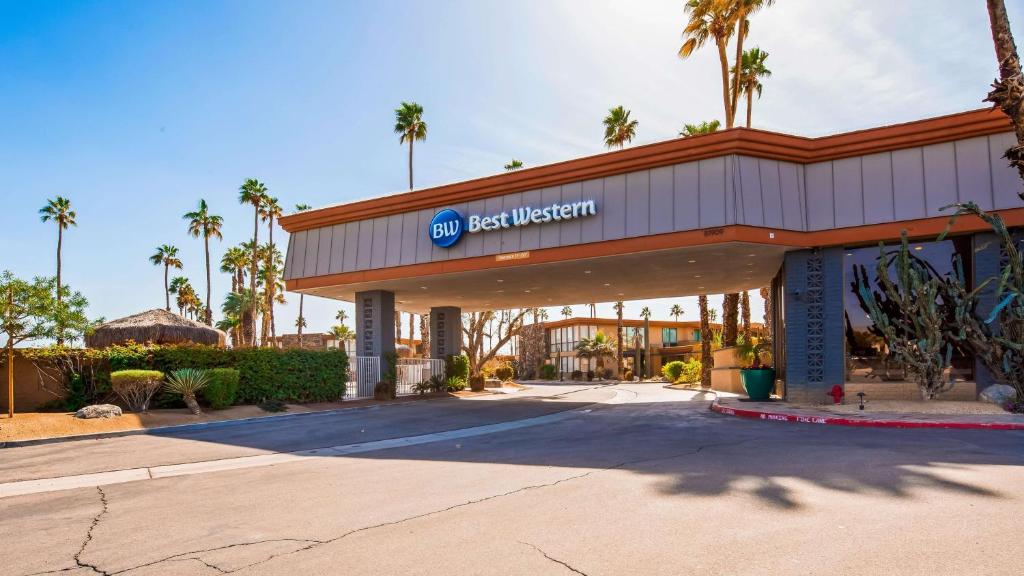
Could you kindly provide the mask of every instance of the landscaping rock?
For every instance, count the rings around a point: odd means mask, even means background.
[[[122,415],[122,409],[118,406],[110,404],[101,404],[99,405],[92,405],[86,406],[80,409],[75,413],[75,417],[84,419],[103,418],[110,418]]]
[[[1008,385],[993,385],[984,389],[979,396],[981,400],[995,404],[999,406],[1004,406],[1007,402],[1016,399],[1016,390],[1012,387]]]

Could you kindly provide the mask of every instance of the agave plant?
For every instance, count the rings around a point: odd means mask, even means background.
[[[173,393],[181,395],[185,403],[195,416],[203,413],[196,399],[196,393],[204,388],[208,383],[208,376],[205,370],[190,368],[183,368],[174,371],[166,377],[165,389]]]

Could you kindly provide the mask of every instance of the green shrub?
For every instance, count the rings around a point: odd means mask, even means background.
[[[507,365],[503,365],[495,370],[495,377],[502,381],[508,381],[513,379],[514,375],[514,371],[512,366]]]
[[[451,376],[447,379],[446,384],[447,390],[450,392],[460,391],[465,389],[467,385],[467,380],[459,376]]]
[[[701,375],[701,362],[697,359],[690,359],[682,363],[683,367],[678,378],[670,381],[681,383],[690,383],[700,381]]]
[[[233,351],[236,358],[235,368],[239,369],[240,381],[237,402],[242,403],[257,403],[271,399],[296,403],[335,401],[344,396],[348,370],[348,359],[344,352],[335,349],[324,351],[297,349],[250,348]]]
[[[414,391],[418,392],[419,394],[443,392],[447,389],[447,383],[443,378],[437,375],[434,375],[428,380],[418,383],[413,386]]]
[[[129,409],[136,412],[143,412],[147,410],[151,399],[154,394],[162,385],[164,375],[161,371],[132,369],[116,371],[110,374],[111,387],[121,398]]]
[[[670,382],[674,382],[678,380],[684,368],[684,363],[678,360],[667,363],[663,366],[661,371],[663,376]]]
[[[586,373],[586,379],[589,383],[589,381],[593,381],[595,377],[595,372],[592,370],[588,370]]]
[[[545,364],[541,366],[541,378],[547,380],[552,380],[556,377],[557,370],[555,366],[551,364]]]
[[[202,396],[205,402],[214,410],[221,410],[229,407],[234,404],[238,393],[240,376],[238,369],[228,368],[214,368],[207,370],[208,384],[202,391]]]
[[[180,368],[169,374],[164,385],[164,389],[176,395],[180,395],[187,406],[195,415],[200,415],[202,411],[198,403],[196,395],[206,387],[209,381],[206,370],[191,368]]]
[[[260,403],[258,406],[262,411],[273,413],[287,411],[288,407],[285,403],[278,400],[271,399]]]
[[[573,370],[571,373],[571,379],[575,381],[578,381],[583,379],[583,372],[580,370]]]
[[[632,381],[634,377],[633,371],[629,369],[628,369],[624,371],[623,380],[626,381]]]
[[[469,358],[464,355],[449,355],[446,360],[446,375],[449,377],[459,377],[467,381],[469,377]]]

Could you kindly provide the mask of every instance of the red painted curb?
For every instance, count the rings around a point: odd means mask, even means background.
[[[893,420],[865,420],[842,417],[818,416],[807,416],[739,408],[723,407],[716,399],[711,406],[712,411],[725,415],[765,420],[827,425],[834,425],[858,427],[899,428],[909,429],[914,428],[976,429],[981,430],[1024,430],[1024,422],[1018,423],[999,422],[987,423],[965,422],[928,422]]]

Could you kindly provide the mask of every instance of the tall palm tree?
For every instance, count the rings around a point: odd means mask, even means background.
[[[408,323],[409,331],[408,344],[411,351],[415,352],[414,347],[413,337],[415,320],[415,314],[411,312],[408,313],[409,319],[409,325]]]
[[[721,125],[720,121],[716,120],[709,121],[703,121],[699,124],[684,124],[683,129],[679,132],[679,136],[686,138],[696,136],[708,134],[718,131]]]
[[[736,346],[738,337],[739,293],[728,293],[723,295],[722,313],[723,317],[723,325],[722,329],[723,341],[722,343],[723,347]]]
[[[58,238],[56,254],[56,300],[57,308],[61,310],[62,300],[62,247],[64,230],[72,226],[77,226],[76,218],[78,214],[72,209],[70,200],[60,195],[53,199],[48,199],[47,204],[39,210],[40,218],[42,222],[54,221],[57,225],[58,231]],[[63,344],[63,326],[58,326],[58,333],[57,344]]]
[[[690,0],[686,4],[685,9],[689,19],[683,31],[684,42],[677,53],[682,58],[686,58],[710,41],[716,45],[720,67],[724,110],[727,128],[733,128],[733,113],[731,104],[729,63],[726,48],[729,41],[735,33],[738,14],[737,3],[743,0]]]
[[[747,51],[743,52],[740,70],[739,85],[740,91],[746,94],[747,103],[746,120],[746,127],[750,129],[752,118],[752,106],[754,93],[756,92],[758,99],[761,97],[763,86],[760,80],[771,76],[771,72],[764,64],[769,54],[755,47]]]
[[[223,330],[231,330],[233,335],[233,345],[238,346],[252,340],[255,336],[250,332],[254,325],[249,317],[252,313],[254,299],[251,292],[243,286],[238,291],[227,294],[221,309],[225,320],[217,326]]]
[[[336,315],[336,319],[337,319],[340,325],[344,325],[348,315],[344,309],[339,309]]]
[[[698,296],[698,301],[700,313],[701,359],[701,387],[706,388],[711,388],[711,369],[713,365],[713,359],[711,353],[711,344],[712,338],[707,296],[702,294]]]
[[[297,328],[297,339],[299,348],[302,348],[303,344],[303,328],[306,324],[306,321],[303,315],[304,301],[304,293],[300,292],[299,307],[298,316],[295,324]],[[295,204],[295,212],[302,212],[310,210],[311,206],[307,204]],[[411,143],[410,145],[410,158],[411,156]],[[410,182],[411,180],[411,167],[410,169]]]
[[[245,249],[241,247],[231,247],[222,255],[220,271],[231,274],[232,284],[231,292],[240,292],[245,286],[245,271],[249,264],[249,252]]]
[[[571,306],[565,306],[561,309],[560,313],[563,317],[567,318],[567,319],[573,315],[573,310]]]
[[[987,8],[989,16],[991,32],[999,68],[999,78],[993,82],[992,87],[985,100],[999,107],[1014,123],[1017,144],[1006,151],[1005,158],[1009,160],[1010,166],[1017,169],[1020,176],[1024,180],[1024,86],[1021,81],[1022,73],[1021,63],[1008,18],[1004,0],[987,0]],[[1024,190],[1017,193],[1024,201]]]
[[[751,334],[751,329],[750,306],[749,295],[748,291],[742,291],[740,294],[740,301],[739,299],[742,333],[745,344],[750,344]]]
[[[200,199],[198,209],[187,213],[182,217],[188,221],[188,232],[195,238],[202,237],[204,241],[206,284],[205,316],[204,320],[207,325],[212,325],[211,292],[211,274],[209,244],[209,238],[222,239],[221,229],[223,224],[223,218],[218,215],[211,214],[205,199]]]
[[[183,265],[182,261],[178,257],[178,248],[171,245],[165,244],[157,247],[156,252],[148,259],[155,265],[163,265],[165,269],[164,274],[165,309],[170,311],[169,272],[170,268],[182,269]]]
[[[277,198],[267,196],[260,209],[260,217],[268,223],[268,249],[266,253],[266,270],[269,274],[266,279],[267,286],[276,286],[278,266],[271,263],[271,257],[279,253],[276,249],[273,241],[274,219],[282,216],[283,212]],[[266,292],[266,309],[269,316],[270,336],[276,343],[276,327],[274,319],[274,306],[276,290],[269,288]]]
[[[596,303],[591,303],[589,304],[588,304],[590,311],[590,317],[592,318],[596,318]]]
[[[616,312],[617,322],[616,351],[616,358],[617,374],[620,379],[622,375],[622,350],[623,328],[623,320],[624,302],[619,301],[615,303],[614,308]]]
[[[670,315],[673,316],[675,321],[678,322],[679,316],[683,315],[684,311],[679,304],[673,304],[670,309],[669,312]]]
[[[260,210],[268,195],[268,188],[256,179],[251,178],[245,180],[239,189],[239,203],[252,205],[254,209],[254,231],[252,243],[253,251],[250,264],[250,290],[252,294],[256,295],[257,259],[255,251],[258,247],[258,239],[259,217]],[[251,321],[255,322],[258,304],[255,297],[250,304],[253,308]],[[255,323],[251,334],[255,335]],[[255,341],[248,344],[255,345]]]
[[[261,330],[261,345],[270,346],[272,341],[276,343],[276,328],[273,308],[275,303],[284,303],[283,292],[284,288],[279,279],[282,275],[283,260],[280,250],[271,247],[269,243],[261,246],[257,252],[258,258],[262,263],[259,272],[259,285],[263,287],[263,292],[257,294],[262,315]]]
[[[523,168],[523,162],[513,158],[510,162],[504,165],[504,169],[507,171],[512,171],[517,170]]]
[[[400,135],[400,144],[408,142],[409,148],[408,164],[409,182],[409,189],[413,190],[413,141],[425,141],[427,134],[427,125],[423,119],[423,107],[416,103],[403,101],[399,108],[395,109],[395,121],[394,132]]]
[[[769,7],[774,4],[774,0],[731,0],[735,10],[734,19],[737,25],[735,57],[733,71],[734,75],[732,89],[731,108],[733,116],[733,126],[735,122],[735,118],[738,108],[738,97],[743,88],[741,87],[742,77],[736,73],[742,69],[743,61],[746,55],[744,48],[744,43],[750,27],[749,17],[761,9]],[[747,127],[750,127],[749,118],[749,93],[748,95],[748,120]]]
[[[608,115],[602,120],[605,127],[604,138],[605,145],[609,148],[615,147],[622,148],[635,137],[636,130],[639,121],[630,119],[631,111],[625,109],[621,105],[610,109]]]

